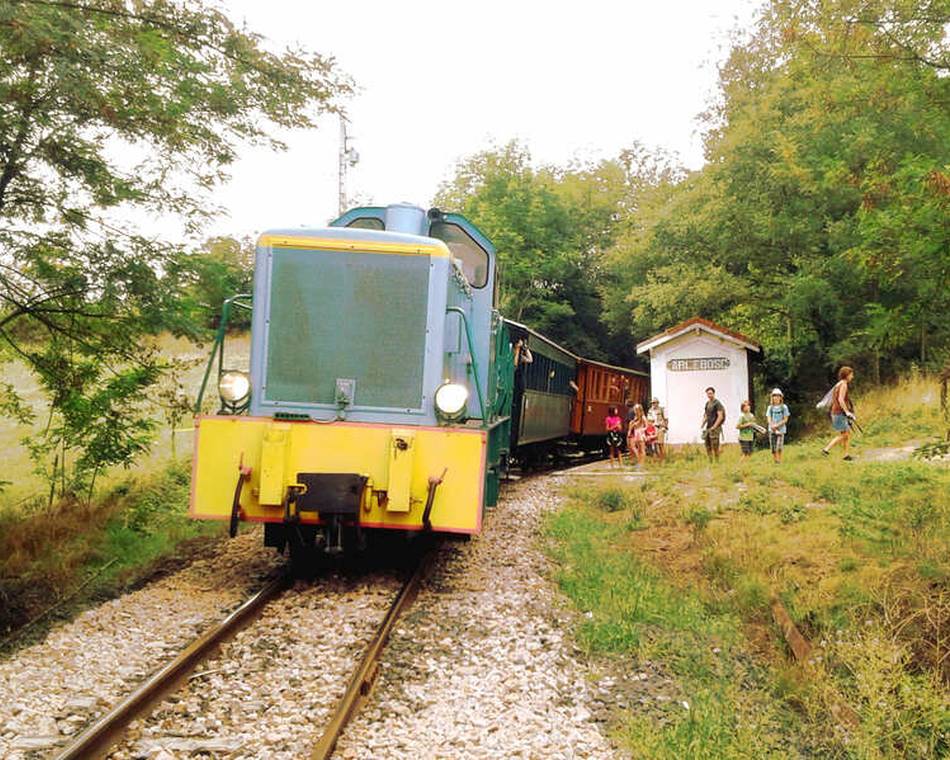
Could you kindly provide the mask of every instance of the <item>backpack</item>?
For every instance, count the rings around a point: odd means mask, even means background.
[[[816,405],[816,410],[830,412],[833,401],[834,394],[837,387],[837,382],[822,398]]]

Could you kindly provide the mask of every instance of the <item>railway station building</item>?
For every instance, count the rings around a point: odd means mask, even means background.
[[[701,420],[706,399],[705,388],[712,386],[726,410],[726,420],[723,426],[723,443],[738,443],[738,431],[735,427],[743,400],[752,400],[751,374],[749,365],[751,354],[761,354],[761,346],[751,338],[699,317],[693,317],[637,344],[637,353],[650,355],[651,397],[657,397],[669,420],[667,444],[701,444]]]

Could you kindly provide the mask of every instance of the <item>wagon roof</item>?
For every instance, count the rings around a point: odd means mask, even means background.
[[[621,367],[616,365],[612,365],[607,363],[589,359],[579,358],[579,363],[597,366],[623,373],[639,375],[645,377],[649,377],[649,373],[644,371],[626,367]]]
[[[446,256],[450,253],[444,242],[434,238],[406,233],[360,229],[338,228],[285,228],[266,231],[259,236],[257,243],[259,247],[273,246],[284,247],[292,247],[299,244],[306,248],[308,243],[320,247],[332,247],[339,245],[350,247],[375,247],[386,246],[413,247],[429,252],[435,252],[439,255]]]
[[[761,345],[752,339],[740,333],[700,317],[693,317],[670,328],[652,337],[637,344],[637,354],[644,353],[662,344],[679,337],[691,331],[704,331],[718,336],[731,342],[739,344],[752,351],[761,352]]]

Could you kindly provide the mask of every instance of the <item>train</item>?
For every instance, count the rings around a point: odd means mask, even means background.
[[[646,398],[649,380],[646,372],[584,359],[523,324],[504,318],[498,310],[498,255],[491,241],[463,215],[406,204],[352,208],[323,229],[275,229],[261,234],[256,245],[253,292],[226,300],[196,403],[194,456],[189,513],[195,519],[228,521],[233,536],[242,522],[264,523],[264,545],[289,553],[294,563],[363,546],[373,532],[418,531],[466,536],[480,532],[485,509],[497,503],[500,483],[513,459],[537,459],[565,440],[581,446],[602,441],[607,407]],[[249,371],[229,368],[228,321],[237,308],[252,311]],[[204,396],[216,364],[219,403],[216,412],[204,411]]]

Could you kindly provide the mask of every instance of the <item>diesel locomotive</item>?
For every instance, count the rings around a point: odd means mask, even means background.
[[[646,374],[587,362],[522,325],[503,319],[497,309],[497,253],[489,240],[462,215],[402,204],[351,209],[324,229],[282,229],[265,232],[257,242],[253,293],[227,300],[198,400],[190,514],[197,519],[229,520],[232,536],[241,521],[264,522],[264,543],[302,559],[318,551],[336,553],[364,541],[368,531],[379,529],[467,534],[479,533],[484,508],[496,503],[505,465],[517,451],[536,451],[575,432],[579,436],[603,434],[592,417],[604,418],[585,378],[595,364],[624,398],[645,396]],[[230,370],[225,347],[229,313],[238,308],[252,309],[250,371]],[[216,414],[202,413],[202,398],[216,362],[220,405]],[[520,341],[531,346],[516,366],[515,347]]]

